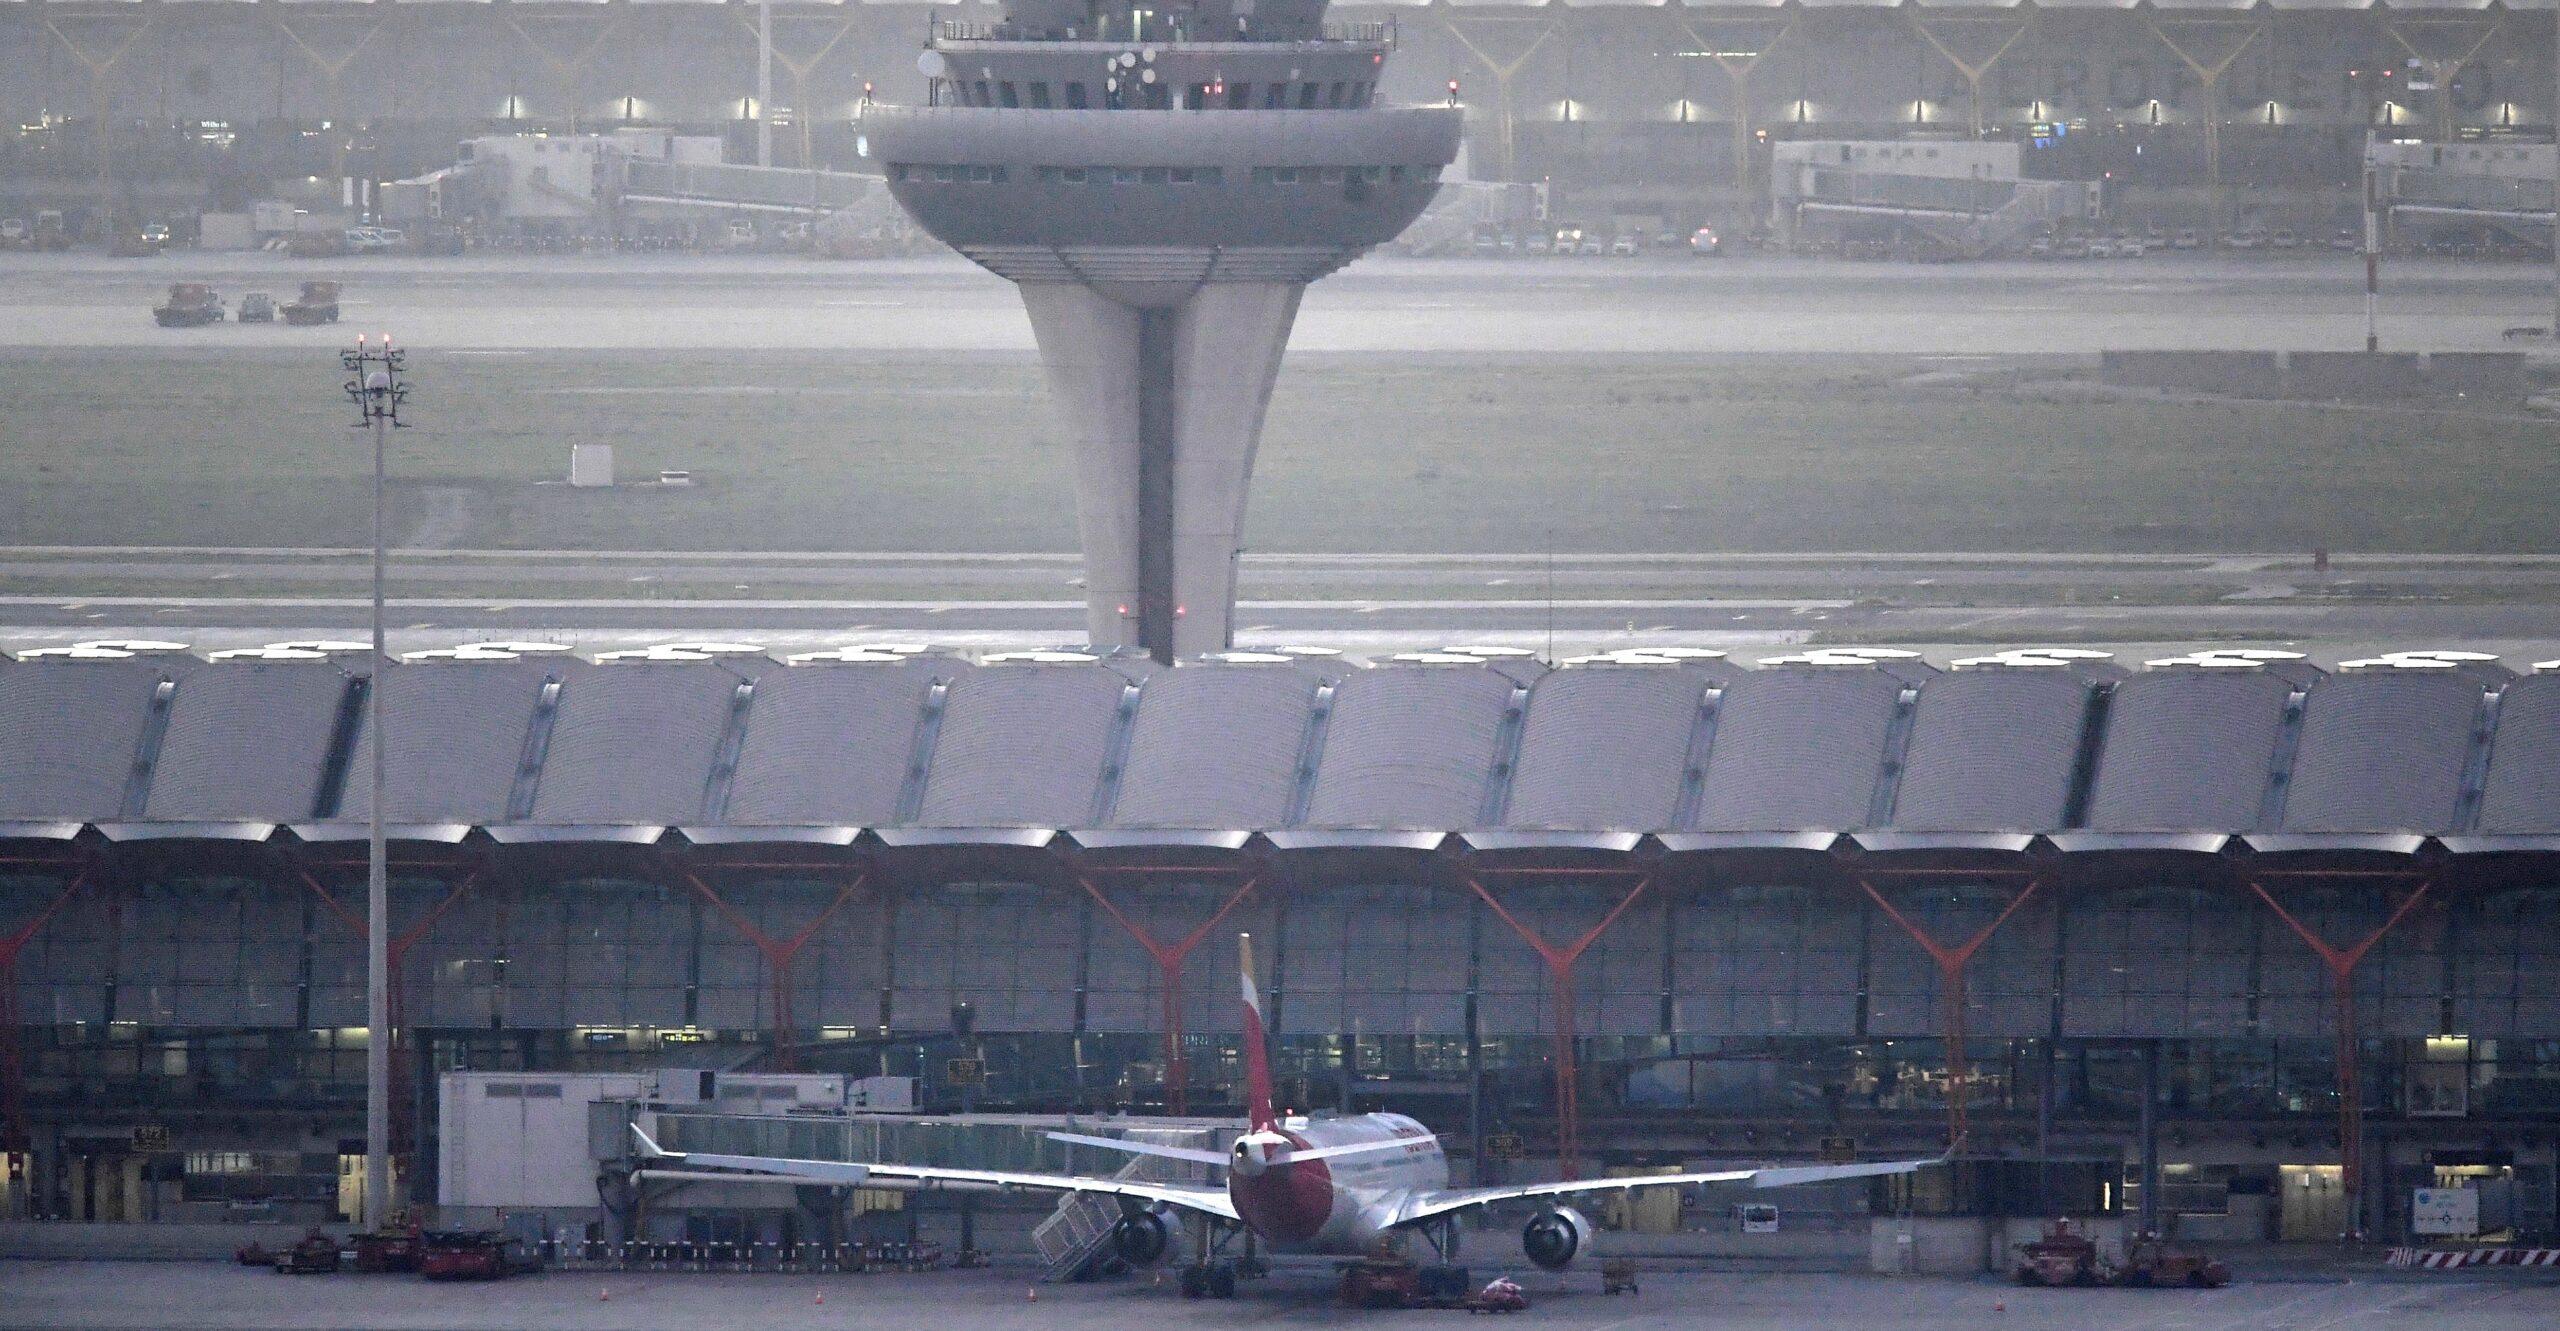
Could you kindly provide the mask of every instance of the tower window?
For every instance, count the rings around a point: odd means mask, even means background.
[[[1017,109],[1021,106],[1015,84],[1009,80],[1001,82],[998,86],[1001,105],[1006,108]]]
[[[1070,81],[1065,84],[1065,104],[1068,109],[1089,109],[1086,85],[1079,81]]]
[[[1050,85],[1045,81],[1034,81],[1028,84],[1029,105],[1035,109],[1048,109],[1051,105]]]
[[[976,80],[973,86],[974,92],[974,104],[981,107],[988,107],[994,104],[990,87],[990,83],[986,80]]]
[[[1317,107],[1320,90],[1320,84],[1310,81],[1301,84],[1298,104],[1300,109],[1313,109]]]
[[[1267,86],[1263,105],[1264,109],[1281,109],[1285,106],[1287,95],[1287,85],[1283,83],[1274,83]]]

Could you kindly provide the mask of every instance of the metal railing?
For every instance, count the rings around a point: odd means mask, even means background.
[[[2554,185],[2546,180],[2454,174],[2403,168],[2385,171],[2386,196],[2392,205],[2409,205],[2504,213],[2550,213],[2553,209]]]
[[[788,208],[829,213],[864,201],[879,182],[876,177],[845,173],[736,165],[634,160],[626,168],[622,189],[628,195],[772,208]]]
[[[1182,42],[1187,44],[1276,48],[1313,42],[1395,46],[1398,34],[1395,20],[1321,24],[1314,39],[1262,39],[1188,32],[1161,18],[1136,34],[1062,29],[1027,28],[1013,23],[958,20],[932,16],[928,24],[928,45],[950,42],[1097,42],[1120,43]]]

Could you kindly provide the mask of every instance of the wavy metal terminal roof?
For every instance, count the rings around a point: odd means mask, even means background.
[[[1021,653],[977,663],[946,654],[849,650],[780,660],[732,644],[606,660],[505,652],[427,653],[387,671],[386,818],[409,840],[849,843],[866,836],[893,846],[1145,846],[1433,849],[1454,836],[1481,850],[1912,850],[2215,851],[2237,842],[2262,851],[2560,850],[2560,674],[2411,652],[2320,670],[2280,653],[2212,653],[2129,669],[2082,654],[2005,653],[1938,667],[1896,653],[1824,649],[1747,666],[1706,653],[1596,657],[1553,669],[1513,656],[1435,653],[1369,665],[1338,657],[1240,654],[1168,668],[1073,653]],[[0,659],[0,836],[334,840],[362,834],[371,757],[361,655],[277,651],[232,659],[106,650]]]

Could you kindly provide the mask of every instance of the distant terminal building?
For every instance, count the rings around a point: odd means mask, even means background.
[[[2552,1236],[2560,1133],[2560,667],[2411,652],[2319,667],[2282,652],[2217,652],[2146,663],[2035,651],[1938,662],[1867,648],[1734,661],[1698,648],[1545,664],[1489,647],[1367,663],[1316,651],[1217,654],[1162,668],[1133,653],[941,654],[894,643],[782,658],[720,643],[582,658],[532,643],[420,655],[389,670],[389,776],[401,1154],[413,1197],[479,1167],[441,1162],[439,1075],[723,1071],[912,1079],[927,1112],[1214,1114],[1236,1103],[1234,949],[1200,942],[1249,929],[1261,943],[1287,1100],[1411,1111],[1448,1137],[1468,1170],[1936,1150],[1957,1138],[1972,1180],[1894,1202],[1922,1213],[2035,1214],[2042,1161],[2080,1161],[2075,1209],[2152,1210],[2185,1235],[2309,1240],[2409,1233],[2415,1188],[2495,1184],[2515,1232]],[[107,1220],[330,1214],[362,1120],[363,663],[308,645],[210,658],[157,643],[31,652],[0,667],[0,1109],[5,1213]]]
[[[1720,226],[1763,215],[1771,145],[1792,139],[2003,138],[2023,145],[2029,178],[2108,181],[2116,203],[2169,226],[2202,225],[2217,198],[2227,217],[2309,227],[2352,205],[2367,133],[2443,143],[2550,137],[2554,18],[2538,6],[2164,0],[2142,5],[1802,3],[1336,4],[1329,20],[1388,31],[1397,53],[1376,73],[1379,104],[1437,103],[1458,83],[1473,178],[1552,183],[1570,216],[1715,214]],[[751,161],[759,124],[769,130],[775,163],[856,167],[862,105],[924,103],[918,36],[1000,27],[1006,11],[993,4],[776,3],[770,104],[759,104],[755,11],[721,3],[459,5],[400,0],[184,5],[122,0],[9,0],[0,14],[0,198],[78,204],[100,186],[138,201],[200,202],[207,181],[336,174],[400,180],[447,164],[462,138],[535,129],[567,134],[631,124],[727,135],[733,161]],[[1147,11],[1194,42],[1224,39],[1238,7],[1181,5]],[[1104,38],[1089,6],[1066,4],[1050,28]],[[962,70],[950,90],[974,91],[978,70]],[[102,167],[95,127],[114,126]]]

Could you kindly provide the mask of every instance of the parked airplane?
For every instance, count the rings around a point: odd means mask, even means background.
[[[1151,1266],[1167,1257],[1182,1216],[1199,1222],[1198,1257],[1182,1274],[1185,1294],[1232,1297],[1236,1267],[1216,1257],[1238,1233],[1248,1232],[1274,1252],[1351,1257],[1405,1255],[1418,1237],[1445,1263],[1455,1257],[1461,1215],[1497,1203],[1528,1201],[1544,1206],[1520,1231],[1524,1256],[1543,1270],[1563,1270],[1590,1253],[1594,1226],[1564,1199],[1650,1187],[1737,1183],[1763,1188],[1914,1172],[1936,1160],[1737,1169],[1451,1189],[1447,1158],[1436,1135],[1406,1115],[1380,1113],[1310,1119],[1278,1118],[1250,934],[1240,936],[1248,1128],[1225,1153],[1053,1131],[1046,1136],[1062,1142],[1201,1165],[1224,1171],[1224,1185],[920,1166],[666,1151],[635,1125],[643,1158],[698,1178],[703,1170],[814,1183],[861,1184],[873,1181],[1093,1194],[1118,1198],[1124,1211],[1110,1240],[1117,1255],[1132,1266]]]

